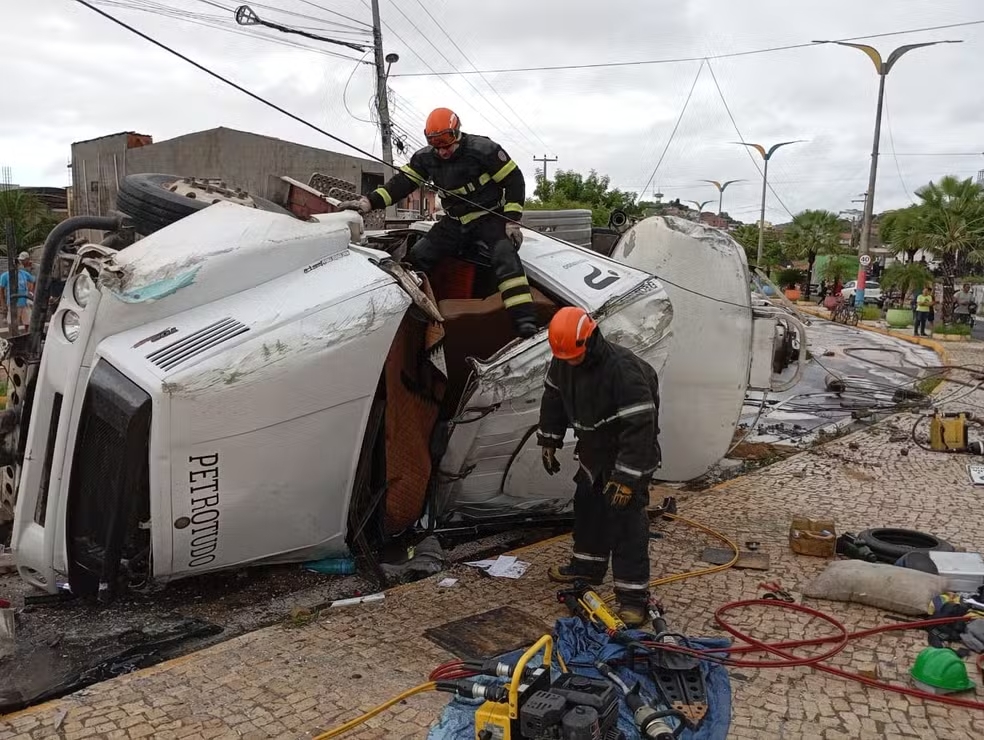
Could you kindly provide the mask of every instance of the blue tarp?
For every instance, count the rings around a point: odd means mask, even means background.
[[[559,652],[571,672],[593,677],[601,677],[592,664],[599,659],[609,662],[623,657],[627,652],[623,646],[611,642],[606,634],[576,618],[566,618],[557,621],[554,632],[555,650]],[[685,729],[680,736],[681,740],[726,740],[731,718],[731,691],[727,668],[705,661],[701,665],[707,687],[708,709],[707,715],[696,731]],[[428,735],[428,740],[474,740],[474,711],[481,701],[471,701],[455,698],[450,701]],[[626,668],[617,668],[618,675],[629,685],[639,681],[642,696],[651,702],[656,696],[655,684],[647,677],[633,672]],[[627,740],[639,740],[639,735],[627,706],[622,702],[620,708],[619,726]],[[719,638],[691,639],[691,645],[696,648],[721,648],[730,645],[728,640]],[[503,657],[515,659],[521,651]],[[634,632],[641,638],[647,637],[646,633]]]

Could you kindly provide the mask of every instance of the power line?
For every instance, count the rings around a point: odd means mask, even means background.
[[[903,190],[910,201],[914,204],[915,202],[906,185],[902,172],[898,156],[895,150],[894,136],[892,126],[887,95],[884,95],[884,104],[891,148],[899,179],[902,186]]]
[[[338,16],[371,29],[373,25],[360,20],[343,14],[323,6],[310,0],[298,0],[301,2],[309,6],[311,6],[330,14]]]
[[[491,69],[471,72],[447,71],[415,72],[393,75],[400,77],[444,76],[459,74],[497,74],[521,72],[571,70],[666,64],[700,61],[704,59],[722,59],[754,55],[817,46],[822,45],[814,41],[706,56],[687,57],[581,64],[535,66],[531,67]],[[984,24],[984,20],[965,22],[859,36],[834,39],[830,41],[854,41],[925,32]]]
[[[356,33],[364,35],[371,35],[371,26],[355,19],[350,19],[364,27],[362,28],[302,13],[257,2],[250,2],[251,6],[302,19],[316,22],[322,26],[327,25],[343,30],[347,33]],[[196,0],[204,4],[224,10],[232,16],[236,10],[236,6],[225,6],[212,0]],[[334,12],[327,9],[321,8],[327,12]],[[341,30],[336,32],[333,27],[332,32],[341,33]]]
[[[432,41],[428,35],[424,34],[416,24],[403,10],[394,0],[390,3],[409,24],[453,69],[457,69],[454,64],[440,48]],[[505,121],[507,125],[511,126],[531,144],[535,147],[536,143],[504,115],[488,98],[484,93],[480,90],[467,78],[463,78],[466,83],[481,99]]]
[[[386,29],[425,65],[429,69],[433,69],[422,55],[401,36],[384,19],[382,22]],[[474,110],[486,123],[504,136],[509,136],[504,131],[493,123],[475,106]],[[444,85],[456,96],[460,96],[460,93],[443,77],[439,77]],[[368,8],[366,0],[361,0],[362,4]],[[532,154],[532,149],[528,151]]]
[[[640,199],[654,178],[676,134],[690,101],[705,64],[702,59],[692,84],[679,115],[654,169],[647,182],[640,193]]]
[[[544,148],[550,149],[549,145],[536,132],[505,99],[483,73],[479,72],[477,67],[465,53],[448,32],[420,0],[414,0],[431,20],[442,32],[465,60],[478,73],[480,77],[498,98],[534,136]]]
[[[705,60],[715,86],[727,113],[741,142],[745,142],[733,114],[714,73],[712,65],[709,60]],[[775,190],[771,183],[767,183],[768,188],[789,216],[793,218],[793,214],[785,204]],[[744,147],[748,155],[759,174],[763,175],[762,170],[754,157],[748,147]]]
[[[895,155],[900,157],[904,156],[930,156],[934,157],[979,156],[984,156],[984,152],[925,152],[921,153],[898,153]]]
[[[136,35],[157,47],[175,56],[201,71],[268,107],[346,147],[388,167],[395,171],[396,167],[371,153],[314,124],[224,76],[107,12],[96,7],[91,0],[74,0],[79,4]],[[680,285],[667,279],[655,276],[662,282],[694,295],[719,303],[736,307],[746,311],[750,310],[749,306],[708,295],[700,291]],[[495,217],[505,219],[505,216],[459,195],[455,197],[473,207]],[[428,183],[428,187],[442,195],[451,195],[447,190],[433,183]],[[567,243],[544,231],[543,237],[563,244]]]
[[[183,15],[154,10],[149,7],[138,6],[127,4],[119,0],[92,0],[93,4],[139,11],[170,18],[183,22],[192,24],[250,38],[300,50],[308,51],[336,58],[352,61],[359,61],[353,57],[292,41],[288,39],[275,38],[260,32],[253,32],[235,27],[228,27],[219,23],[197,19],[192,15],[187,17]]]

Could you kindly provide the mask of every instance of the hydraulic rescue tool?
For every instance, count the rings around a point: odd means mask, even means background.
[[[687,639],[684,635],[670,631],[660,605],[650,600],[649,614],[655,635],[654,642],[650,644],[650,667],[651,675],[668,706],[686,718],[688,722],[695,726],[703,720],[708,710],[706,685],[699,659],[691,655],[669,649],[660,649],[660,645],[687,647]]]
[[[626,703],[633,715],[633,720],[640,732],[640,736],[646,740],[673,740],[690,724],[684,714],[674,709],[658,710],[643,699],[640,694],[640,687],[637,681],[631,688],[627,686],[609,665],[601,661],[596,661],[595,666],[598,671],[621,689],[625,697]],[[676,716],[680,721],[675,731],[665,721],[665,717]]]
[[[603,599],[584,582],[576,581],[571,588],[558,591],[557,596],[558,601],[566,605],[573,615],[580,618],[607,633],[612,640],[633,650],[648,652],[644,645],[630,635],[627,627],[618,615],[610,609]]]
[[[475,713],[475,740],[622,740],[622,734],[617,728],[619,697],[616,688],[608,681],[565,673],[555,681],[551,680],[550,666],[552,647],[551,636],[544,636],[522,655],[514,665],[493,660],[482,663],[470,663],[469,667],[484,675],[510,679],[507,685],[481,683],[470,678],[437,682],[437,690],[468,698],[485,699]],[[529,661],[543,649],[543,663],[538,667],[529,666]]]

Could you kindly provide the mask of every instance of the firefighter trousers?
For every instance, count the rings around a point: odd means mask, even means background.
[[[610,557],[613,574],[615,595],[621,605],[647,605],[649,596],[650,567],[649,550],[649,523],[646,508],[648,504],[648,483],[638,486],[628,504],[622,508],[613,508],[602,493],[608,476],[599,476],[594,482],[582,467],[574,478],[577,485],[574,500],[573,554],[570,568],[575,572],[602,578],[606,574]]]
[[[483,242],[488,246],[490,258],[503,302],[514,324],[524,321],[535,321],[532,293],[522,263],[513,244],[506,235],[504,219],[498,214],[486,214],[467,224],[446,216],[436,223],[425,237],[416,242],[408,257],[408,261],[419,271],[429,273],[442,259],[460,253],[478,252],[478,242]]]

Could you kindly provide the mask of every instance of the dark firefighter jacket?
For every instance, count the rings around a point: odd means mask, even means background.
[[[567,428],[572,426],[578,440],[577,453],[582,466],[594,480],[606,475],[617,482],[633,487],[648,482],[661,461],[658,439],[659,392],[657,375],[651,366],[634,355],[630,350],[609,342],[596,329],[589,340],[586,360],[578,367],[553,358],[546,374],[541,405],[538,441],[541,446],[561,447]]]
[[[520,221],[525,201],[525,180],[518,166],[502,147],[487,137],[463,133],[458,148],[449,160],[441,159],[432,147],[427,146],[414,153],[409,163],[381,187],[372,192],[368,197],[374,209],[383,208],[404,199],[423,183],[429,182],[451,194],[440,193],[445,213],[465,224],[485,215],[485,211],[476,208],[474,204],[494,211],[501,210],[510,219]],[[460,200],[456,195],[461,195],[471,203]]]

